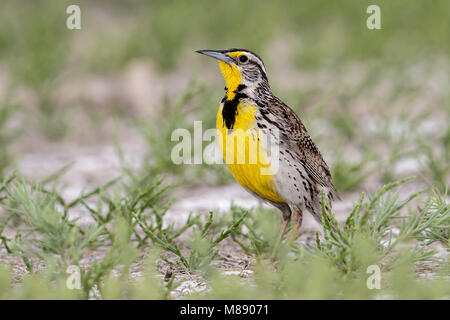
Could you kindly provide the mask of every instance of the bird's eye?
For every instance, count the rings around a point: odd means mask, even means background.
[[[239,57],[239,61],[242,63],[246,63],[248,61],[248,57],[246,55],[242,55]]]

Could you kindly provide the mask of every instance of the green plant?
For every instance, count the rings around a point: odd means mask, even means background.
[[[163,177],[150,182],[148,178],[140,179],[130,176],[122,187],[118,186],[112,192],[107,190],[118,183],[117,179],[84,193],[67,203],[56,189],[47,187],[49,183],[57,179],[69,168],[65,167],[40,183],[33,183],[16,173],[4,180],[0,190],[0,204],[8,213],[7,217],[0,220],[0,239],[8,254],[20,257],[26,266],[29,273],[34,273],[36,263],[43,262],[47,268],[56,271],[55,276],[72,265],[82,266],[88,254],[93,255],[96,248],[106,248],[106,254],[99,260],[97,259],[81,268],[81,280],[84,296],[89,297],[95,288],[102,292],[102,282],[111,271],[120,267],[123,276],[138,257],[138,249],[148,245],[150,241],[153,245],[176,255],[182,263],[176,261],[175,265],[192,270],[202,269],[214,259],[218,252],[216,248],[221,242],[237,229],[246,217],[246,212],[236,221],[231,222],[216,237],[208,234],[214,230],[213,214],[203,223],[200,216],[190,215],[182,227],[175,230],[173,223],[167,224],[164,218],[170,203],[165,200],[168,187],[162,186]],[[185,256],[176,240],[188,230],[192,231],[192,242],[183,245],[189,247],[189,257]],[[86,210],[93,222],[83,227],[78,223],[79,217],[70,219],[82,208]],[[17,225],[13,237],[4,235],[5,228],[11,229],[13,223]],[[162,255],[160,257],[168,263],[173,264]]]
[[[137,250],[147,243],[141,237],[134,216],[138,215],[148,223],[154,223],[157,230],[164,231],[158,217],[164,209],[161,198],[166,189],[159,187],[163,181],[159,180],[152,184],[147,184],[145,190],[136,186],[127,194],[120,194],[118,188],[111,197],[105,190],[118,181],[114,180],[91,191],[82,194],[76,199],[67,203],[55,188],[48,188],[46,185],[60,176],[57,172],[42,183],[32,183],[15,172],[11,177],[5,180],[0,190],[2,207],[10,214],[0,222],[0,239],[9,254],[21,257],[29,272],[35,272],[35,262],[44,262],[46,267],[55,271],[55,275],[72,265],[82,266],[87,253],[96,248],[107,247],[107,253],[100,261],[96,259],[81,270],[81,280],[84,294],[87,298],[95,287],[101,290],[101,282],[107,274],[120,265],[127,269],[137,256]],[[83,206],[95,222],[83,227],[78,222],[79,217],[69,218],[79,211]],[[13,223],[19,224],[13,237],[7,237],[2,232]],[[90,204],[96,199],[96,206]]]
[[[420,140],[417,145],[420,149],[418,153],[423,155],[425,159],[421,163],[422,169],[428,178],[430,184],[436,186],[443,193],[449,186],[448,181],[450,174],[450,126],[447,122],[447,127],[442,136],[439,137],[435,146],[430,145],[429,141]]]
[[[354,190],[362,185],[368,176],[375,170],[367,167],[373,159],[373,155],[370,154],[366,155],[365,154],[363,159],[354,163],[351,163],[343,157],[339,156],[333,163],[332,170],[333,182],[339,192],[346,192]]]
[[[399,202],[399,194],[389,192],[395,187],[412,179],[407,178],[402,180],[388,184],[378,190],[374,196],[365,201],[365,194],[361,195],[360,199],[351,212],[345,222],[343,227],[339,226],[329,206],[323,202],[322,214],[323,228],[323,241],[317,233],[317,251],[329,258],[345,272],[350,273],[360,269],[365,265],[377,263],[384,264],[388,267],[390,261],[395,260],[390,256],[400,244],[404,244],[413,239],[422,239],[435,228],[441,232],[441,227],[446,228],[441,223],[448,220],[450,213],[450,206],[438,196],[431,197],[425,201],[425,206],[416,213],[410,209],[408,215],[402,215],[401,209],[423,192],[414,193]],[[430,258],[435,252],[425,250],[425,246],[437,240],[437,235],[433,235],[430,240],[423,244],[413,245],[410,250],[410,257],[413,262]],[[364,252],[368,261],[358,261],[358,251]]]
[[[269,254],[274,250],[273,246],[276,242],[279,232],[278,228],[273,226],[279,226],[281,223],[281,214],[275,209],[269,209],[262,207],[250,210],[247,218],[240,227],[235,230],[231,235],[234,242],[239,245],[246,254],[258,257],[263,257]],[[243,209],[233,205],[231,208],[231,220],[235,221],[242,215]],[[289,232],[290,228],[286,231]]]

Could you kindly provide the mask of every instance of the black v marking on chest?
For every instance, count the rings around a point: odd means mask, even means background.
[[[241,98],[248,98],[248,96],[240,91],[241,91],[247,87],[241,83],[236,90],[234,91],[235,95],[233,99],[231,100],[227,100],[226,95],[222,101],[224,105],[223,104],[222,114],[224,125],[225,125],[227,129],[233,129],[236,117],[238,113],[238,109],[237,108]]]

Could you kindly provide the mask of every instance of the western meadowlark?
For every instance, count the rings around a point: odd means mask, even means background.
[[[322,191],[331,201],[338,196],[333,184],[330,171],[318,148],[311,138],[302,122],[295,112],[272,93],[268,80],[264,63],[258,55],[248,50],[240,49],[230,49],[228,50],[200,50],[196,52],[219,60],[219,65],[226,82],[226,93],[221,102],[217,117],[218,141],[227,165],[234,177],[244,188],[257,197],[273,205],[282,212],[283,220],[280,234],[274,250],[274,255],[292,218],[294,223],[289,242],[296,238],[302,222],[303,213],[306,209],[317,221],[321,222],[321,199]],[[228,141],[230,137],[235,144],[231,149],[235,153],[242,150],[246,161],[236,162],[236,156],[229,157]],[[273,159],[274,142],[277,150],[278,164],[274,170],[274,161],[268,159]],[[258,154],[256,162],[248,162],[249,157]],[[268,167],[269,172],[261,172]],[[238,138],[245,134],[244,140]],[[261,139],[262,136],[271,139]]]

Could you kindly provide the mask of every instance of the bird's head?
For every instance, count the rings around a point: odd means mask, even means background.
[[[227,90],[227,100],[232,100],[235,96],[237,91],[246,93],[250,97],[254,96],[257,92],[259,88],[265,88],[269,89],[268,81],[264,64],[260,57],[256,54],[248,50],[242,49],[230,49],[226,50],[198,50],[196,52],[219,60],[219,65],[226,82]]]

